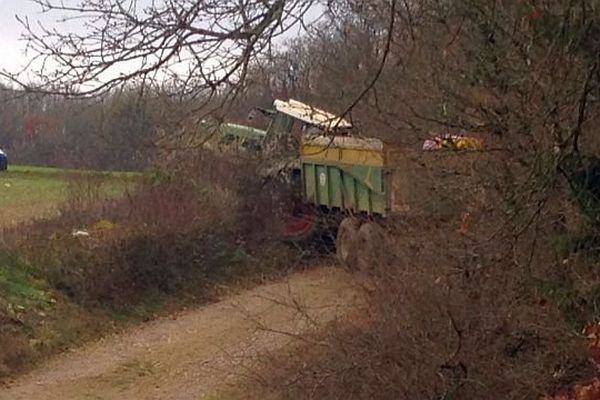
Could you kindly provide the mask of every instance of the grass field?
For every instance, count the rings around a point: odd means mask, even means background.
[[[10,247],[3,241],[0,250],[0,386],[3,378],[17,371],[21,371],[47,355],[81,342],[87,337],[94,337],[105,330],[106,318],[102,312],[92,313],[71,301],[50,285],[45,269],[31,262],[19,247]],[[0,238],[4,239],[3,228],[10,228],[39,218],[52,217],[62,210],[74,210],[73,205],[93,204],[104,199],[122,196],[135,185],[140,174],[119,172],[113,173],[28,166],[11,166],[8,171],[0,172]]]
[[[10,166],[9,170],[0,173],[0,226],[10,226],[36,218],[41,218],[53,215],[67,199],[70,192],[85,185],[93,185],[100,199],[118,197],[131,187],[137,174],[124,172],[111,173],[28,166]]]

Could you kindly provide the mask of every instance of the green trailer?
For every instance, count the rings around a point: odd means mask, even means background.
[[[336,252],[341,263],[351,268],[358,268],[360,263],[368,263],[365,257],[360,257],[359,253],[367,254],[376,250],[371,248],[374,241],[382,241],[383,232],[376,220],[407,211],[409,207],[406,197],[407,192],[400,190],[401,183],[397,178],[402,175],[395,172],[391,165],[398,165],[400,150],[377,139],[369,139],[346,136],[336,137],[319,136],[304,139],[301,146],[300,160],[302,179],[302,191],[303,200],[318,210],[327,210],[326,215],[336,215]]]
[[[341,263],[352,268],[367,268],[372,262],[374,257],[381,257],[387,252],[384,248],[388,242],[387,234],[382,227],[382,222],[393,217],[421,217],[431,219],[439,218],[444,211],[453,217],[460,216],[465,207],[463,203],[452,202],[459,197],[452,190],[464,187],[463,177],[469,176],[474,162],[480,157],[480,152],[424,151],[396,146],[377,139],[345,136],[303,138],[300,158],[303,201],[318,210],[327,210],[326,215],[337,215],[336,252]],[[469,137],[471,148],[478,148],[481,143]]]
[[[385,165],[390,155],[390,149],[377,139],[364,139],[349,137],[326,137],[322,136],[304,140],[301,149],[302,190],[305,201],[312,204],[349,213],[382,216],[387,216],[395,207],[391,194],[390,169]]]
[[[446,200],[438,188],[431,189],[440,178],[432,175],[435,168],[422,167],[425,161],[439,166],[444,163],[452,172],[469,167],[468,157],[462,152],[438,152],[404,148],[387,143],[375,138],[364,138],[357,135],[350,122],[333,114],[294,100],[285,101],[275,100],[272,110],[256,109],[271,120],[265,131],[234,124],[225,124],[222,128],[224,136],[259,143],[261,160],[267,164],[267,176],[286,176],[292,199],[284,208],[288,214],[283,215],[281,235],[286,240],[311,243],[316,238],[333,238],[339,260],[346,266],[363,268],[370,263],[370,257],[382,254],[381,246],[386,244],[386,235],[381,226],[382,221],[395,217],[415,216],[420,213],[432,215],[431,211]],[[478,139],[447,135],[427,141],[428,150],[444,149],[463,150],[479,146]],[[444,153],[441,158],[436,153]],[[456,208],[450,212],[456,214]]]
[[[285,101],[275,100],[272,110],[256,109],[271,120],[265,131],[234,124],[224,124],[221,129],[223,138],[260,142],[262,160],[266,165],[267,176],[285,175],[293,200],[283,207],[287,214],[282,215],[281,235],[285,240],[299,242],[314,242],[315,238],[329,240],[336,237],[338,254],[343,254],[361,231],[374,230],[369,221],[408,211],[413,190],[407,190],[408,168],[403,166],[402,150],[374,138],[361,138],[353,135],[353,127],[350,122],[331,113],[294,100]],[[342,260],[346,263],[350,257],[342,256]],[[296,160],[290,164],[289,159]]]

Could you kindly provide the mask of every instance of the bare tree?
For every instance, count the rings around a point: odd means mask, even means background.
[[[51,27],[30,21],[27,17],[18,17],[25,30],[24,39],[34,56],[24,70],[18,73],[4,71],[0,74],[24,89],[70,95],[99,95],[133,81],[162,86],[185,98],[201,98],[205,100],[215,93],[221,93],[243,81],[251,62],[269,50],[274,40],[303,23],[303,18],[309,9],[316,4],[318,0],[211,0],[207,1],[185,0],[83,0],[79,1],[34,0],[46,14],[57,16],[57,24]]]

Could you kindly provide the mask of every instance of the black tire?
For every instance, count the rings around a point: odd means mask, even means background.
[[[338,227],[336,238],[336,252],[337,258],[341,265],[351,270],[356,270],[356,257],[357,253],[356,250],[358,231],[359,232],[360,223],[356,218],[347,217],[342,220]]]
[[[388,245],[388,239],[387,234],[381,226],[373,222],[367,222],[360,227],[357,235],[356,244],[356,263],[357,269],[363,272],[370,273],[374,272],[385,264],[387,257]]]
[[[311,208],[298,203],[291,212],[282,216],[283,222],[281,229],[280,236],[285,242],[300,244],[311,242],[318,231],[319,225],[318,214]]]
[[[302,206],[284,217],[285,221],[280,236],[284,242],[290,243],[300,248],[313,254],[330,254],[335,250],[336,236],[336,231],[339,220],[339,215],[335,213],[330,212],[308,205],[300,205]],[[300,229],[286,229],[292,227]]]

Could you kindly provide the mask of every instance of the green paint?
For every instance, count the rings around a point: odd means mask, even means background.
[[[221,135],[226,138],[228,137],[232,137],[240,139],[258,140],[262,140],[266,136],[267,132],[263,130],[247,126],[229,123],[223,123],[220,128]]]
[[[383,168],[372,166],[322,163],[318,164],[304,162],[302,167],[305,199],[307,202],[332,208],[336,208],[371,214],[385,215],[387,211],[387,195],[385,188]]]

